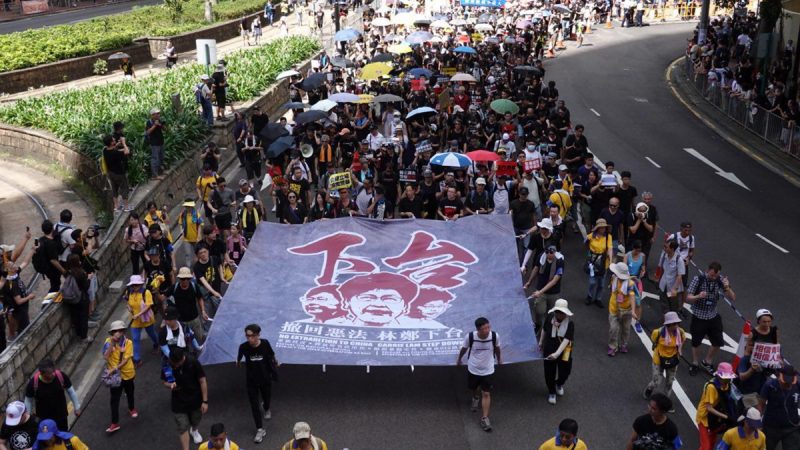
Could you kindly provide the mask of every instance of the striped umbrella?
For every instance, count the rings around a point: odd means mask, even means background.
[[[433,156],[430,161],[431,164],[445,167],[460,168],[465,168],[470,166],[472,162],[468,157],[462,154],[451,152],[443,152],[445,153],[440,153]]]

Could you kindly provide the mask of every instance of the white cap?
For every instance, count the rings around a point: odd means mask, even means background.
[[[568,169],[568,167],[564,164],[562,164],[558,166],[558,170],[561,171],[567,171]]]
[[[246,195],[243,200],[243,203],[251,203],[256,201],[252,195]]]
[[[150,111],[151,116],[152,115],[155,114],[160,113],[160,109],[156,108],[152,108]]]
[[[485,178],[483,177],[478,177],[476,180],[476,185],[485,185],[487,184]]]
[[[508,140],[510,139],[510,135],[508,133],[504,133],[502,136],[503,141],[504,140]]]
[[[536,223],[539,228],[546,229],[552,232],[553,228],[553,224],[551,219],[549,218],[545,218],[540,221]]]
[[[311,429],[309,424],[305,422],[297,422],[293,428],[293,433],[296,440],[303,439],[307,439],[311,437]]]
[[[763,316],[767,315],[771,317],[774,317],[770,310],[766,309],[759,309],[756,314],[756,318],[757,320],[761,318]]]
[[[20,423],[25,412],[25,404],[20,401],[14,401],[9,404],[6,409],[5,424],[9,426],[16,426]]]
[[[210,77],[206,74],[202,74],[200,77],[201,80],[205,81],[210,80]]]

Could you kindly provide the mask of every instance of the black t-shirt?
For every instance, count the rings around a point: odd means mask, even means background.
[[[300,203],[306,203],[307,196],[308,190],[310,186],[309,182],[305,179],[295,180],[289,177],[288,181],[289,191],[297,194],[297,201]]]
[[[174,304],[178,311],[179,320],[182,322],[188,322],[193,320],[199,316],[199,312],[197,304],[197,300],[200,295],[194,282],[191,282],[188,288],[183,289],[178,282],[172,289],[170,293],[173,298]]]
[[[557,334],[555,338],[552,337],[554,313],[552,313],[547,315],[544,323],[543,330],[544,338],[541,343],[542,347],[543,357],[549,355],[556,351],[560,345],[561,339]],[[564,338],[569,340],[570,342],[574,342],[574,323],[571,319],[567,325],[567,329]]]
[[[219,293],[221,289],[221,278],[216,266],[210,258],[204,264],[198,260],[193,267],[193,272],[196,279],[205,278],[208,283],[213,289]]]
[[[619,198],[620,202],[620,210],[624,213],[629,213],[632,209],[632,204],[633,200],[638,194],[637,189],[633,186],[629,186],[628,189],[619,188],[614,195]]]
[[[672,448],[672,444],[678,436],[678,428],[668,417],[665,422],[659,425],[655,423],[649,414],[644,414],[636,419],[633,424],[633,429],[639,437],[649,436],[653,438],[659,437],[665,445],[670,446],[668,448]]]
[[[261,131],[268,122],[269,124],[269,119],[268,115],[261,113],[263,114],[257,115],[252,115],[251,118],[253,130],[253,133],[255,136],[259,136]]]
[[[632,243],[633,241],[638,240],[642,242],[642,244],[648,243],[651,237],[652,237],[655,230],[655,228],[653,232],[648,231],[642,222],[635,233],[631,233],[628,238],[628,241]],[[636,223],[637,219],[635,211],[628,214],[628,221],[626,225],[628,227],[632,227]],[[655,222],[649,213],[643,221],[652,226]]]
[[[172,366],[172,372],[175,379],[176,388],[172,390],[171,407],[172,412],[177,413],[186,413],[198,410],[201,406],[203,399],[200,384],[200,379],[205,377],[204,369],[196,359],[190,355],[186,355],[185,360],[181,366],[176,368]],[[163,372],[162,377],[166,382]]]
[[[463,204],[459,198],[452,200],[444,196],[439,202],[439,207],[443,215],[449,218],[451,218],[461,213],[463,209]]]
[[[103,157],[108,171],[113,174],[122,175],[126,173],[126,159],[123,151],[115,149],[103,148]]]
[[[220,237],[210,242],[206,239],[204,239],[198,243],[195,247],[195,254],[197,247],[201,244],[205,245],[209,251],[210,259],[214,264],[218,266],[224,262],[224,255],[226,252],[226,246]]]
[[[527,249],[533,251],[533,261],[538,261],[542,253],[547,247],[552,245],[558,247],[560,240],[560,235],[555,232],[552,232],[549,238],[545,239],[537,232],[536,234],[532,234],[528,243]]]
[[[553,276],[560,275],[563,279],[564,265],[564,258],[556,258],[553,262],[549,262],[545,257],[544,263],[540,264],[538,259],[534,262],[534,267],[539,267],[539,271],[536,282],[536,290],[543,289],[550,280],[551,271]],[[545,293],[549,294],[556,294],[560,293],[561,279]],[[552,267],[554,263],[556,267]]]
[[[246,371],[246,380],[248,384],[266,384],[270,382],[270,374],[272,370],[272,364],[275,354],[269,342],[264,339],[260,339],[260,344],[256,347],[252,347],[248,342],[242,343],[239,347],[237,358],[237,362],[244,359]]]
[[[150,261],[145,261],[144,266],[145,272],[147,276],[146,281],[148,289],[154,279],[159,276],[163,276],[164,279],[159,286],[158,291],[162,293],[166,292],[171,283],[171,269],[169,264],[162,260],[160,260],[158,265],[156,265]]]
[[[422,218],[422,198],[417,195],[411,200],[404,196],[398,203],[399,212],[404,213],[409,212],[413,214],[415,218]]]
[[[533,220],[535,216],[535,205],[529,200],[514,199],[510,204],[509,207],[512,212],[513,221],[513,225],[516,230],[528,230],[534,225]]]
[[[38,430],[38,418],[31,416],[25,423],[21,423],[15,426],[10,426],[4,423],[0,431],[0,438],[6,441],[6,447],[10,450],[25,450],[31,448],[36,441]]]
[[[150,145],[157,146],[163,146],[164,142],[163,128],[164,122],[159,119],[160,126],[157,126],[149,135]],[[146,124],[146,129],[150,129],[154,124],[153,120],[148,120]]]
[[[611,213],[609,209],[605,209],[600,212],[600,217],[606,220],[611,230],[612,238],[614,240],[619,240],[623,237],[618,236],[619,232],[619,225],[625,222],[625,216],[618,208],[615,213]]]
[[[25,396],[30,397],[35,399],[35,414],[40,418],[50,418],[54,420],[67,417],[67,402],[65,396],[65,390],[73,386],[67,374],[62,372],[63,386],[59,381],[58,377],[54,376],[53,380],[48,384],[39,378],[37,389],[34,391],[34,381],[32,377],[26,386]]]

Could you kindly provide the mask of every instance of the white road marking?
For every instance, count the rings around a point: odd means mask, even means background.
[[[714,163],[694,149],[692,148],[684,148],[683,150],[690,154],[716,171],[716,174],[724,178],[733,183],[734,183],[749,191],[752,190],[742,182],[734,173],[730,172],[726,172]]]
[[[594,108],[590,108],[590,111],[596,115],[597,117],[601,117],[600,113],[595,110]]]
[[[645,98],[635,97],[634,96],[634,101],[641,103],[649,103],[649,100]]]
[[[653,159],[649,157],[645,157],[651,164],[655,166],[655,167],[660,169],[662,167],[657,163],[653,160]]]
[[[778,245],[774,242],[770,240],[762,235],[758,233],[754,234],[762,240],[776,248],[780,251],[785,254],[789,254],[789,251],[782,247]]]

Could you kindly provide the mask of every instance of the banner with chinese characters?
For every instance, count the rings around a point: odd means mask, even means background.
[[[244,342],[244,326],[255,322],[262,327],[261,337],[269,340],[282,363],[345,365],[454,365],[459,350],[478,317],[489,318],[493,331],[498,332],[504,363],[520,362],[539,358],[531,318],[519,274],[515,239],[510,217],[506,215],[468,216],[453,222],[421,220],[401,220],[379,221],[362,218],[342,218],[301,225],[285,225],[265,222],[261,223],[216,314],[200,359],[207,364],[234,362],[239,344]]]
[[[756,363],[763,367],[770,368],[781,368],[783,361],[780,351],[780,344],[776,344],[761,342],[755,342],[754,345],[751,356],[751,362]]]
[[[461,0],[461,5],[464,7],[481,7],[498,8],[502,8],[505,6],[506,0]]]

